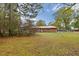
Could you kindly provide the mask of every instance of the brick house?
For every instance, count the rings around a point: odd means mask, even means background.
[[[37,32],[57,32],[57,28],[54,26],[37,26],[32,28],[34,29],[32,30],[35,30]]]
[[[71,31],[75,32],[79,32],[79,28],[75,28]]]

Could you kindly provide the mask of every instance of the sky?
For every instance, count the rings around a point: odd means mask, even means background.
[[[44,20],[46,23],[47,24],[50,22],[54,22],[55,20],[55,13],[59,8],[63,7],[63,4],[61,3],[47,3],[43,4],[43,7],[39,12],[36,18],[37,22],[39,20]]]
[[[35,17],[37,18],[31,19],[35,21],[35,22],[39,20],[44,20],[47,25],[48,25],[49,22],[54,22],[56,17],[54,16],[56,16],[55,12],[58,10],[60,10],[58,9],[64,6],[64,4],[62,3],[43,3],[42,6],[44,8],[40,9],[40,10],[37,16]],[[79,10],[79,4],[75,4],[77,5],[73,6],[73,10],[74,8]],[[24,23],[26,21],[22,19],[24,17],[21,18]]]

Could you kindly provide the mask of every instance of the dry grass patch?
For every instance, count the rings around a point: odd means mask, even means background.
[[[37,35],[36,36],[24,37],[14,37],[4,38],[0,38],[0,55],[8,55],[15,56],[13,55],[22,56],[28,56],[26,55],[31,56],[35,56],[33,55],[37,56],[40,55],[40,56],[44,55],[45,56],[50,55],[48,56],[55,55],[61,55],[59,56],[64,55],[69,55],[67,56],[74,55],[79,55],[79,33],[74,33],[76,32],[72,33],[37,33]]]

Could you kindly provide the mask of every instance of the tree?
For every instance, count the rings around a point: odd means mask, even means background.
[[[18,14],[17,8],[17,4],[8,4],[8,9],[9,7],[8,11],[9,10],[8,16],[9,14],[9,36],[17,34],[19,25],[19,20],[20,16]]]
[[[23,4],[18,4],[18,8],[19,10],[20,16],[24,18],[25,21],[26,19],[26,22],[23,27],[25,27],[23,28],[27,30],[24,30],[26,31],[22,30],[23,34],[25,31],[26,35],[30,35],[35,33],[32,31],[33,23],[34,22],[29,19],[34,18],[35,18],[42,7],[42,5],[38,3],[39,4],[35,3],[21,3]],[[20,25],[22,25],[21,23]],[[22,24],[22,21],[21,22]],[[23,31],[24,31],[24,32],[23,33]]]
[[[70,30],[70,23],[72,19],[70,18],[72,18],[73,10],[72,9],[68,9],[68,7],[64,7],[60,9],[57,11],[57,14],[56,19],[59,19],[60,17],[60,21],[62,22],[60,22],[58,27],[61,25],[65,25],[62,27],[66,29],[65,30],[69,31],[67,30]],[[65,10],[66,10],[66,11],[65,12]],[[58,20],[57,21],[59,22]],[[58,23],[57,22],[57,24],[58,24]]]
[[[10,36],[15,34],[15,31],[18,27],[19,18],[18,20],[19,17],[17,11],[16,13],[17,9],[17,4],[3,3],[5,4],[1,4],[0,6],[1,6],[0,12],[2,12],[0,14],[1,18],[0,23],[1,21],[0,26],[1,24],[0,28],[0,32],[1,36]]]
[[[42,7],[42,5],[38,3],[21,3],[23,4],[18,4],[18,8],[21,15],[22,16],[26,17],[25,18],[25,19],[29,18],[27,19],[31,18],[35,18]]]
[[[33,21],[29,20],[32,18],[35,18],[38,14],[41,8],[42,8],[42,4],[36,3],[17,3],[19,4],[15,3],[16,4],[12,3],[3,3],[1,4],[0,5],[0,36],[10,36],[17,35],[18,34],[19,36],[19,32],[22,30],[21,27],[22,23],[21,25],[22,20],[21,22],[20,17],[21,17],[25,18],[23,19],[27,21],[26,22],[23,26],[24,28],[23,32],[24,30],[25,34],[31,35],[30,34],[31,32],[31,34],[35,32],[32,31],[32,27],[35,25],[33,25]],[[56,25],[59,29],[63,29],[61,28],[68,30],[70,29],[70,23],[72,19],[70,18],[72,18],[73,10],[71,9],[73,5],[74,7],[75,4],[76,3],[72,4],[65,4],[69,6],[67,6],[62,8],[57,11],[58,16],[57,14],[56,19],[56,20],[54,24],[50,23],[52,25]],[[38,21],[37,21],[36,25],[39,26],[45,26],[46,25],[45,22],[46,21],[40,20]],[[79,18],[77,15],[76,20],[76,22],[74,24],[75,29],[76,27],[79,28]],[[63,25],[65,26],[62,26]]]
[[[48,26],[53,26],[54,24],[54,22],[50,22],[49,21]]]
[[[7,25],[9,37],[10,36],[16,35],[17,32],[16,31],[18,30],[19,22],[19,16],[17,10],[17,4],[11,3],[6,3],[5,6],[5,20],[9,21],[8,22],[8,27]]]
[[[76,21],[74,23],[74,28],[78,28],[79,30],[79,15],[77,15],[76,19],[75,17]]]
[[[55,22],[52,24],[57,27],[58,30],[64,30],[64,26],[63,19],[61,17],[57,17]]]
[[[39,20],[38,22],[37,20],[36,26],[46,26],[46,24],[44,20]]]
[[[22,16],[25,17],[26,23],[24,24],[24,28],[26,32],[25,33],[27,34],[34,33],[32,30],[33,23],[34,22],[29,19],[36,17],[38,13],[41,8],[41,4],[33,3],[20,3],[22,4],[18,3],[20,4],[14,3],[16,4],[12,3],[2,3],[4,4],[0,4],[0,36],[9,36],[20,35],[21,28],[20,28],[22,24],[21,25],[21,20],[20,19]],[[28,25],[27,26],[27,24],[28,24]]]
[[[0,36],[3,36],[4,32],[3,34],[4,30],[4,4],[0,4]]]

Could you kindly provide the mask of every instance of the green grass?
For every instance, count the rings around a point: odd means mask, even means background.
[[[0,55],[3,56],[1,55],[6,56],[64,56],[62,55],[68,56],[66,55],[70,56],[74,56],[72,55],[77,56],[79,56],[79,33],[75,32],[71,33],[73,32],[60,33],[62,32],[58,33],[37,33],[37,35],[29,37],[16,37],[4,38],[0,38]]]

